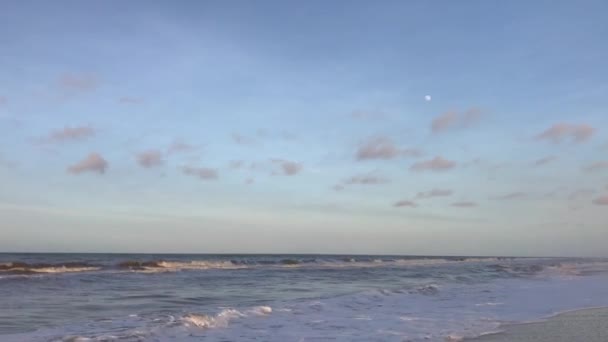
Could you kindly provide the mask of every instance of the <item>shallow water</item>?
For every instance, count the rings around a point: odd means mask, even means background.
[[[496,329],[501,322],[517,322],[531,320],[569,309],[608,305],[608,259],[367,256],[289,255],[140,255],[98,254],[0,254],[0,341],[166,341],[171,340],[248,341],[443,341],[447,338],[471,337]]]

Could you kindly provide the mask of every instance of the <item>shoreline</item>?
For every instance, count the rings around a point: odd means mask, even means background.
[[[500,326],[496,332],[489,332],[474,338],[465,338],[464,341],[477,342],[569,342],[573,341],[602,342],[608,341],[608,307],[604,306],[597,307],[581,308],[562,311],[547,317],[537,320],[518,323],[507,323]]]

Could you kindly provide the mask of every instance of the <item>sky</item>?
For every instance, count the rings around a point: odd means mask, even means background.
[[[0,252],[336,253],[434,255],[608,256],[608,26],[606,1],[254,1],[4,1],[0,16]]]

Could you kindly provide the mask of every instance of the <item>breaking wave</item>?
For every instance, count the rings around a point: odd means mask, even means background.
[[[0,273],[18,275],[36,274],[45,273],[59,273],[80,272],[95,271],[101,269],[101,266],[92,265],[87,263],[77,262],[73,262],[58,264],[31,264],[20,262],[11,262],[9,263],[4,263],[0,264]]]

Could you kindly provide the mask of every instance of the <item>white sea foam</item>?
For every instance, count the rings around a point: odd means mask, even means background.
[[[182,317],[181,321],[187,326],[206,329],[217,328],[227,328],[230,322],[236,319],[252,316],[265,316],[272,313],[272,308],[269,306],[258,306],[244,311],[240,311],[232,308],[224,309],[217,314],[213,316],[201,314],[188,314]]]

